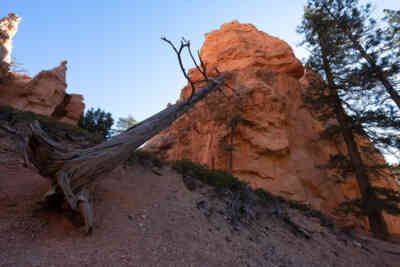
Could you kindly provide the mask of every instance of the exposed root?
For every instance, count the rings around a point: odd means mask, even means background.
[[[85,226],[85,231],[87,234],[91,234],[92,232],[93,227],[94,223],[94,218],[93,213],[92,206],[89,199],[89,191],[87,190],[82,190],[78,196],[78,209],[81,215],[84,220]]]

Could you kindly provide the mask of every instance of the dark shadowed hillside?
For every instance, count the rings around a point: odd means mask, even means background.
[[[48,188],[49,181],[38,175],[33,167],[25,168],[19,148],[20,139],[8,131],[25,128],[27,121],[13,115],[15,120],[0,117],[0,266],[397,266],[400,261],[400,250],[398,245],[373,239],[364,234],[358,233],[335,226],[330,220],[311,210],[272,198],[268,200],[258,198],[251,192],[230,190],[223,187],[217,188],[203,183],[195,177],[181,175],[167,166],[160,166],[157,161],[142,153],[104,177],[95,186],[94,204],[96,221],[93,234],[87,237],[80,227],[79,217],[67,210],[43,209],[38,203]],[[60,142],[84,146],[92,144],[91,135],[76,132],[74,128],[63,129],[49,122],[47,126],[48,132]]]

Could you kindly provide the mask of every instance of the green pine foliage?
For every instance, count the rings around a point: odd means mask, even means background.
[[[381,187],[373,187],[374,192],[378,195],[378,200],[376,203],[381,210],[385,210],[388,214],[396,216],[400,216],[400,210],[399,206],[400,200],[400,192],[395,190]],[[368,216],[362,208],[361,199],[357,198],[346,202],[342,202],[336,210],[335,213],[340,216],[344,216],[350,214],[352,214],[358,217]]]
[[[362,5],[356,0],[308,0],[304,12],[303,20],[297,31],[305,36],[302,44],[312,53],[307,62],[307,68],[319,73],[322,79],[308,71],[310,85],[305,94],[305,106],[311,110],[314,116],[323,122],[325,129],[321,134],[321,138],[343,138],[347,146],[347,154],[332,155],[329,163],[321,167],[334,169],[338,170],[337,182],[344,181],[346,177],[355,175],[359,184],[362,198],[342,205],[343,210],[350,211],[350,207],[358,207],[361,213],[369,218],[371,228],[375,234],[384,236],[388,233],[380,211],[393,212],[398,204],[390,192],[381,190],[372,186],[373,179],[386,174],[381,170],[389,168],[387,164],[375,164],[379,150],[387,153],[400,148],[399,130],[400,108],[396,80],[399,74],[398,59],[394,57],[396,50],[383,30],[372,16],[372,9],[370,4]],[[359,140],[369,140],[371,144],[360,144]]]
[[[392,10],[386,9],[384,10],[385,16],[385,21],[387,22],[388,26],[386,30],[387,36],[389,40],[392,39],[394,43],[399,45],[400,43],[400,10]]]
[[[394,56],[398,51],[398,45],[394,42],[392,34],[373,18],[371,4],[362,5],[353,0],[341,1],[336,0],[337,6],[329,9],[329,14],[338,26],[338,30],[346,36],[349,42],[348,54],[354,54],[354,62],[348,66],[347,70],[340,75],[338,83],[342,88],[348,88],[342,98],[348,103],[347,108],[354,120],[353,129],[357,134],[366,136],[380,149],[386,153],[399,148],[399,133],[400,107],[398,103],[398,79],[400,71],[399,57]],[[346,5],[340,5],[343,1]]]
[[[388,153],[397,152],[400,147],[399,131],[400,127],[400,112],[393,103],[377,77],[376,70],[368,64],[349,36],[360,44],[367,54],[373,57],[379,68],[384,71],[388,78],[392,75],[400,75],[396,70],[396,63],[387,59],[393,52],[385,40],[383,32],[371,15],[372,9],[370,4],[362,5],[356,0],[309,0],[305,9],[303,23],[298,28],[298,32],[305,35],[303,43],[312,53],[307,63],[308,67],[321,74],[324,80],[313,77],[304,99],[305,106],[311,110],[316,118],[326,123],[325,129],[321,134],[321,138],[328,139],[335,139],[342,135],[343,127],[349,128],[353,135],[368,139],[372,142],[371,146],[360,147],[364,156],[369,156],[372,161],[379,152]],[[322,53],[318,31],[326,40],[326,49],[325,53],[329,63],[329,67],[336,89],[330,92],[327,88],[324,62],[322,60]],[[335,116],[336,95],[339,96],[340,105],[345,109],[347,117],[347,125],[342,125],[334,122]],[[348,166],[346,154],[341,156],[342,161],[340,164],[338,154],[331,159],[335,161],[331,166],[336,167],[341,166]],[[370,169],[377,170],[377,167],[369,166]],[[380,166],[381,169],[388,166]]]
[[[107,112],[104,111],[99,108],[95,109],[91,107],[86,113],[81,116],[78,122],[78,126],[92,133],[96,133],[101,135],[105,138],[109,138],[111,135],[111,128],[114,122],[111,113]]]
[[[308,17],[314,16],[314,20],[318,23],[321,31],[327,37],[329,45],[327,51],[329,63],[341,102],[352,120],[351,126],[353,132],[372,141],[376,147],[386,154],[399,151],[400,145],[399,132],[400,110],[393,101],[393,96],[388,93],[387,86],[394,88],[394,98],[397,94],[399,75],[399,57],[394,56],[398,50],[398,45],[393,44],[392,39],[372,16],[372,9],[370,4],[360,5],[358,1],[352,0],[338,0],[332,1],[309,1],[305,11]],[[332,110],[329,103],[333,103],[332,98],[324,89],[323,83],[316,92],[309,92],[310,97],[305,101],[315,110],[320,111],[319,116],[325,120],[329,119],[329,114]],[[305,44],[313,54],[307,64],[314,70],[322,69],[321,53],[314,48],[319,39],[309,31]],[[299,32],[305,34],[304,29],[312,24],[308,21],[308,25],[304,24],[299,27]],[[384,87],[380,73],[387,82]],[[323,76],[326,80],[324,71],[319,71]]]

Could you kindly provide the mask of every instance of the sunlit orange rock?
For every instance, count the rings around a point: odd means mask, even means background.
[[[66,94],[67,85],[65,79],[67,61],[62,61],[59,66],[53,69],[40,72],[33,78],[25,74],[9,73],[9,77],[5,83],[0,83],[0,105],[8,105],[21,110],[31,111],[40,114],[50,116],[65,122],[75,124],[84,110],[83,96],[78,94]]]
[[[287,43],[260,31],[250,24],[242,24],[234,21],[222,25],[220,29],[207,34],[201,53],[202,58],[207,63],[209,75],[215,74],[216,67],[227,76],[226,81],[235,92],[225,86],[223,95],[217,91],[199,103],[186,114],[172,124],[172,126],[149,141],[144,149],[155,153],[163,159],[172,160],[187,158],[207,165],[213,169],[221,169],[229,171],[230,167],[230,139],[233,134],[232,171],[234,175],[247,182],[254,188],[261,188],[286,198],[309,204],[314,208],[333,215],[339,203],[358,197],[359,193],[355,179],[348,179],[346,183],[339,183],[330,170],[318,167],[327,163],[331,155],[347,151],[343,140],[321,139],[319,134],[328,126],[313,118],[312,114],[304,107],[303,94],[312,79],[321,79],[318,75],[309,71],[305,71]],[[367,228],[366,221],[351,217],[335,217],[340,224]],[[388,217],[387,221],[391,232],[400,232],[399,219]],[[238,115],[242,118],[233,132],[228,122]],[[179,101],[191,95],[191,88],[187,85],[182,91]],[[189,72],[194,81],[202,79],[201,75],[195,68]],[[385,181],[380,181],[386,186],[391,186]]]
[[[12,43],[12,37],[16,34],[21,18],[14,14],[10,14],[0,20],[0,105],[9,105],[15,108],[53,117],[62,121],[75,124],[84,110],[83,96],[76,94],[67,95],[66,90],[67,86],[66,79],[67,61],[60,62],[60,65],[50,70],[42,71],[33,78],[28,75],[12,72],[10,70]]]

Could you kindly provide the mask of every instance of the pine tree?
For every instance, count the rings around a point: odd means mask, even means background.
[[[326,13],[337,31],[336,36],[343,38],[346,59],[344,64],[337,67],[342,71],[335,77],[341,77],[335,81],[341,89],[347,88],[341,97],[344,102],[346,110],[353,118],[353,129],[358,134],[366,137],[381,151],[386,154],[397,155],[400,149],[399,127],[400,123],[400,97],[398,93],[400,66],[399,49],[394,40],[393,35],[396,31],[388,30],[397,28],[393,14],[385,19],[392,22],[387,30],[373,18],[371,4],[361,5],[358,0],[319,0],[315,7]],[[376,153],[370,146],[369,150],[371,154]],[[368,146],[362,148],[368,151]]]
[[[224,149],[225,151],[229,152],[229,170],[232,175],[233,169],[233,151],[235,150],[234,139],[235,131],[237,127],[243,120],[243,118],[240,113],[235,113],[232,117],[227,123],[227,125],[230,129],[229,140],[229,144],[225,144]]]
[[[360,146],[357,141],[368,136],[360,119],[365,118],[365,110],[352,108],[358,104],[352,102],[353,96],[361,86],[360,84],[353,84],[349,78],[355,75],[353,71],[358,65],[360,57],[355,53],[351,53],[354,49],[354,43],[348,38],[348,34],[338,25],[336,20],[326,11],[326,7],[339,1],[309,0],[305,9],[302,23],[298,28],[298,32],[304,34],[304,42],[312,53],[307,65],[315,71],[320,72],[327,82],[315,80],[310,87],[306,97],[306,104],[313,109],[320,119],[330,125],[323,134],[333,137],[342,136],[347,148],[347,155],[332,155],[331,164],[341,169],[343,175],[354,174],[360,189],[361,198],[359,207],[364,215],[368,217],[371,230],[377,237],[386,238],[388,234],[386,224],[382,214],[382,202],[372,184],[372,177],[369,172],[373,168],[363,162],[362,149],[376,150],[371,145],[364,147]],[[347,22],[349,26],[360,24],[357,15],[355,20]],[[370,91],[360,90],[367,95]],[[355,1],[342,1],[347,3]],[[360,110],[363,111],[360,116]]]
[[[361,56],[367,62],[362,65],[359,74],[359,78],[375,86],[378,81],[382,84],[391,98],[397,106],[400,111],[400,96],[397,90],[394,78],[399,74],[400,68],[399,61],[392,58],[394,49],[396,49],[396,45],[391,38],[385,38],[385,32],[377,26],[376,20],[372,18],[372,4],[361,5],[358,0],[324,0],[319,2],[320,8],[330,16],[337,28],[350,42],[351,48]],[[389,19],[393,26],[394,32],[397,32],[396,18],[395,13],[389,13],[391,17]]]
[[[107,112],[104,111],[99,108],[96,109],[92,108],[82,115],[78,121],[78,126],[90,132],[100,134],[105,138],[109,138],[111,134],[111,128],[114,122],[111,113]]]

